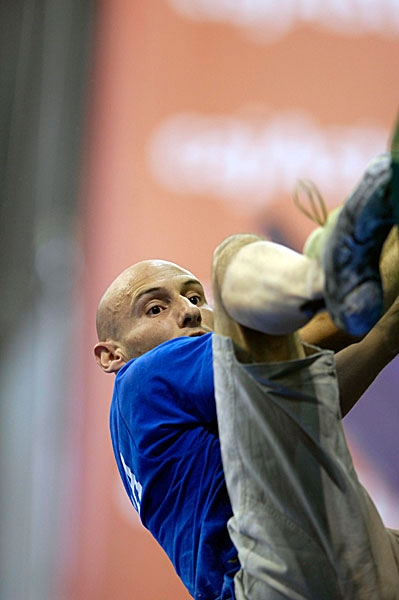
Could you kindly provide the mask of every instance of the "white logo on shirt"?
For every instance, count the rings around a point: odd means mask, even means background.
[[[142,486],[136,478],[134,474],[130,468],[126,463],[122,454],[120,453],[121,460],[131,491],[130,498],[135,509],[140,514],[141,499],[142,493]]]

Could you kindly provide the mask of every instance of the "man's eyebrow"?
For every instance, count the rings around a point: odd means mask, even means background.
[[[133,300],[132,305],[133,306],[145,295],[149,295],[155,293],[162,292],[166,289],[162,286],[154,286],[156,287],[146,288],[139,292],[135,296]],[[195,279],[189,279],[181,283],[183,288],[188,288],[194,285],[201,288],[202,293],[204,293],[202,285],[199,280]]]
[[[183,287],[190,287],[191,285],[195,285],[203,289],[203,287],[199,280],[195,279],[190,279],[188,280],[183,282]]]
[[[133,305],[143,296],[149,294],[156,293],[160,291],[164,290],[164,288],[160,286],[156,286],[158,287],[147,288],[141,291],[136,295],[135,296],[133,300]]]
[[[130,314],[133,314],[135,311],[140,310],[141,302],[140,302],[143,297],[148,295],[155,294],[161,292],[165,289],[160,286],[154,286],[156,287],[151,287],[143,289],[133,296],[131,300],[129,310]]]

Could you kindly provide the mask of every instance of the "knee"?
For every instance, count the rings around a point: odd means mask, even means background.
[[[218,289],[221,286],[225,272],[231,260],[243,246],[266,239],[258,235],[249,233],[245,233],[243,234],[234,234],[228,237],[221,242],[214,251],[212,267],[213,278],[213,282]]]
[[[231,318],[224,305],[222,292],[226,272],[230,263],[238,251],[244,246],[258,241],[263,239],[254,234],[235,234],[223,240],[219,246],[214,251],[212,267],[212,280],[214,311],[214,328],[215,332],[230,337],[243,348],[242,337],[242,328]]]

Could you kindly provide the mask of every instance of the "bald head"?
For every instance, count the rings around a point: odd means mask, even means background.
[[[120,335],[120,320],[129,298],[135,281],[137,272],[140,272],[140,266],[151,261],[145,261],[142,263],[137,263],[127,268],[111,283],[100,300],[97,311],[96,320],[97,335],[99,341],[105,341],[109,339],[119,339]]]
[[[147,260],[135,264],[123,271],[111,284],[102,297],[97,310],[97,324],[98,342],[95,346],[94,351],[97,362],[105,372],[116,372],[131,359],[138,357],[165,342],[177,337],[186,336],[199,336],[212,330],[213,322],[212,310],[207,303],[202,285],[190,272],[171,262],[159,260]]]
[[[105,292],[100,301],[98,306],[96,320],[97,335],[99,341],[105,341],[110,339],[117,340],[123,339],[123,330],[124,318],[129,310],[135,294],[142,286],[148,285],[160,278],[170,277],[174,275],[186,275],[194,279],[193,274],[172,262],[161,260],[145,260],[134,264],[127,268],[112,282]]]

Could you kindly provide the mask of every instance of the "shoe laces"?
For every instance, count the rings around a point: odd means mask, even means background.
[[[296,184],[293,193],[293,201],[296,207],[312,221],[320,226],[324,226],[327,220],[328,214],[325,202],[317,186],[310,179],[299,179]],[[307,203],[304,204],[301,197],[305,196]]]

